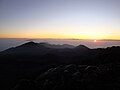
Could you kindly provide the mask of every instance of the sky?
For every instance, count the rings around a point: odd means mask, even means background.
[[[0,0],[0,38],[60,38],[64,39],[68,38],[77,39],[120,39],[120,0]]]

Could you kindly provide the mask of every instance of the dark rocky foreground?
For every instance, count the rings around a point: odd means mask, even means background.
[[[65,90],[106,90],[120,90],[120,46],[115,46],[106,48],[90,49],[84,45],[80,45],[76,47],[69,45],[63,44],[65,45],[51,45],[47,43],[39,43],[29,42],[22,45],[8,49],[4,51],[0,52],[0,84],[1,82],[0,90]]]
[[[70,64],[68,65],[60,65],[56,67],[51,68],[45,72],[36,77],[34,80],[24,79],[20,80],[17,85],[12,89],[15,90],[106,90],[120,90],[120,64],[108,64],[95,66],[81,65]]]

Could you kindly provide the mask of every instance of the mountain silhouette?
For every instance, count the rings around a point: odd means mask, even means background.
[[[48,43],[42,42],[44,43],[39,43],[39,45],[42,45],[49,48],[58,49],[73,48],[75,47],[75,46],[67,44],[58,45],[52,44],[52,45]]]
[[[120,49],[120,47],[118,46],[116,46],[105,48],[91,49],[83,45],[74,46],[66,44],[60,45],[56,45],[52,44],[54,45],[47,43],[38,43],[32,42],[28,42],[26,43],[16,47],[13,47],[4,51],[0,52],[1,59],[2,58],[3,58],[7,60],[8,60],[7,58],[9,57],[16,60],[18,58],[22,60],[24,59],[29,60],[33,60],[31,59],[42,61],[44,62],[45,60],[50,61],[48,60],[53,60],[57,62],[67,62],[69,63],[74,62],[79,63],[77,62],[82,63],[82,62],[86,63],[85,62],[88,64],[89,63],[95,64],[96,63],[115,62],[119,61]],[[48,56],[52,57],[53,58],[48,58]],[[117,58],[116,59],[116,60],[113,59]],[[8,57],[3,57],[6,56]],[[91,62],[93,61],[94,63]]]
[[[77,49],[88,50],[89,48],[83,45],[80,45],[74,48]]]
[[[73,90],[89,90],[89,88],[93,90],[98,90],[105,89],[114,90],[112,89],[119,90],[120,88],[120,76],[120,46],[116,46],[105,48],[103,48],[91,49],[83,45],[74,46],[66,44],[60,45],[56,45],[43,42],[42,43],[28,42],[19,46],[10,48],[4,51],[0,52],[0,67],[1,72],[0,77],[1,83],[2,83],[0,88],[7,90],[13,89],[14,90],[24,90],[28,89],[33,90],[60,90],[64,89]]]

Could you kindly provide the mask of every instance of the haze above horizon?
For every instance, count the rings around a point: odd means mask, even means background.
[[[76,39],[105,39],[120,40],[120,0],[0,0],[0,13],[1,11],[0,18],[0,38],[51,38],[56,39],[54,38],[65,39],[71,38]]]

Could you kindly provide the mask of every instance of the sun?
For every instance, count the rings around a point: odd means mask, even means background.
[[[94,42],[97,42],[97,40],[94,40]]]

